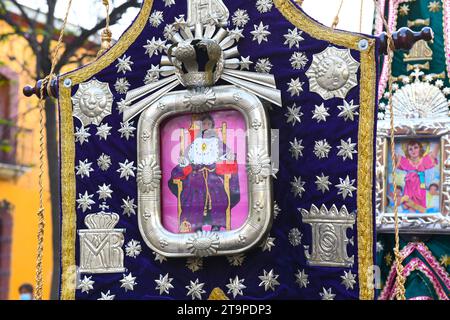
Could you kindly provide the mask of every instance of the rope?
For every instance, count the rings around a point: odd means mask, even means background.
[[[362,29],[363,15],[364,0],[360,0],[360,11],[359,28],[359,32],[362,33]]]
[[[394,110],[392,100],[392,94],[393,78],[391,72],[395,46],[393,41],[391,32],[388,24],[384,16],[380,11],[380,8],[376,0],[374,0],[376,6],[379,11],[380,18],[382,19],[387,34],[388,42],[388,72],[389,76],[388,85],[388,89],[389,95],[388,100],[388,104],[390,112],[390,144],[392,164],[392,171],[391,171],[393,183],[394,193],[393,191],[395,230],[395,246],[394,250],[396,271],[397,275],[396,280],[396,296],[397,300],[405,300],[405,282],[406,280],[403,274],[403,267],[402,263],[403,259],[400,252],[398,208],[396,188],[397,190],[396,174],[398,163],[395,154]]]
[[[105,17],[106,22],[104,30],[102,31],[101,38],[101,46],[99,52],[98,50],[97,58],[101,55],[111,47],[112,33],[110,29],[110,14],[109,16],[110,5],[109,0],[102,0],[103,5],[105,6],[106,14],[106,19]]]
[[[38,222],[38,229],[37,240],[38,242],[36,264],[36,281],[35,300],[42,300],[43,282],[43,269],[42,265],[44,249],[45,212],[44,201],[44,185],[43,181],[44,171],[44,143],[45,145],[44,136],[45,125],[44,122],[44,113],[45,109],[44,98],[45,87],[47,87],[47,92],[49,96],[51,93],[51,84],[54,77],[55,77],[54,72],[57,61],[58,54],[62,43],[65,30],[67,24],[68,16],[72,2],[72,0],[69,0],[63,24],[56,47],[53,53],[51,69],[49,75],[44,78],[41,84],[39,102],[38,101],[39,113],[39,173],[38,177],[39,197],[39,208],[37,212]]]
[[[338,10],[335,17],[334,18],[333,22],[331,27],[334,29],[336,28],[339,23],[339,17],[343,4],[344,0],[341,0]]]

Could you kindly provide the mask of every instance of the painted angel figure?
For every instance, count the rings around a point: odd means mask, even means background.
[[[178,199],[179,232],[184,233],[195,232],[203,230],[203,226],[210,225],[212,231],[231,230],[231,210],[240,200],[238,168],[235,156],[226,145],[226,122],[222,126],[222,141],[216,131],[213,117],[209,114],[203,114],[200,118],[199,125],[193,125],[189,131],[192,142],[184,149],[184,129],[180,137],[181,142],[179,163],[172,171],[169,186],[170,190]]]
[[[410,140],[405,144],[404,149],[405,156],[395,155],[398,170],[406,171],[406,175],[402,200],[403,207],[411,212],[416,212],[425,213],[427,210],[427,191],[425,179],[425,171],[433,168],[438,164],[439,144],[430,152],[426,152],[421,141],[415,140]]]

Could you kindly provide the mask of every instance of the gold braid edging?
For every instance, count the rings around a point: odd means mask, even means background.
[[[66,300],[75,300],[76,280],[75,244],[76,234],[76,214],[75,207],[76,191],[75,172],[74,168],[75,158],[75,147],[72,112],[71,95],[71,88],[60,87],[60,101],[61,123],[61,173],[62,213],[62,256],[61,261],[62,265],[61,282],[61,299]]]
[[[73,121],[72,113],[71,88],[64,87],[64,79],[71,79],[73,85],[80,84],[107,67],[124,53],[140,34],[144,28],[150,15],[151,9],[153,4],[153,0],[144,0],[141,10],[137,18],[131,27],[126,31],[115,45],[103,55],[93,62],[78,70],[73,71],[61,76],[59,80],[59,98],[61,117],[61,149],[62,223],[62,250],[61,299],[66,300],[75,300],[76,280],[75,242],[76,238],[76,215],[75,206],[76,200],[75,177],[75,147]]]
[[[361,58],[360,99],[360,117],[358,139],[358,180],[357,205],[358,209],[357,220],[358,264],[358,275],[360,291],[359,298],[365,300],[374,300],[373,282],[371,278],[373,262],[373,215],[372,204],[373,182],[374,115],[376,84],[375,55],[375,40],[358,34],[331,29],[316,22],[306,15],[293,3],[289,0],[274,0],[275,5],[285,18],[298,28],[319,40],[327,41],[333,44],[360,51]],[[363,39],[368,40],[369,46],[364,52],[358,48],[358,42]]]
[[[373,39],[367,52],[361,53],[361,76],[360,99],[360,116],[358,140],[358,168],[357,213],[358,265],[360,293],[360,299],[369,300],[374,300],[373,281],[373,239],[374,235],[373,230],[373,186],[374,144],[375,139],[374,134],[374,116],[376,84],[375,55],[375,45]]]

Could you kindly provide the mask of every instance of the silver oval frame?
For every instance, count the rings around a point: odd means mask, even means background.
[[[272,171],[270,157],[270,125],[262,102],[256,95],[234,86],[219,86],[205,89],[209,91],[208,95],[214,95],[214,103],[200,108],[190,105],[186,99],[196,93],[191,90],[178,91],[170,93],[151,104],[142,114],[139,120],[138,127],[138,222],[140,232],[146,244],[154,251],[167,257],[184,257],[238,254],[248,250],[259,243],[270,228],[272,221]],[[246,162],[248,187],[249,212],[245,223],[237,229],[228,231],[215,232],[203,231],[195,233],[184,233],[178,234],[170,232],[164,228],[161,222],[161,199],[160,134],[160,124],[167,118],[188,113],[197,113],[223,110],[232,109],[237,110],[244,116],[247,129],[247,158]],[[146,171],[146,180],[143,186],[139,177],[142,171]]]

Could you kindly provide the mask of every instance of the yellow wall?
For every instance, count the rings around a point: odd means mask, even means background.
[[[30,141],[26,141],[27,147],[33,150],[32,156],[27,160],[32,162],[33,166],[27,173],[15,180],[0,180],[0,201],[4,199],[11,203],[14,207],[13,214],[13,231],[10,284],[9,291],[9,299],[18,299],[19,295],[18,290],[19,286],[24,283],[29,283],[35,286],[35,271],[37,244],[37,211],[39,204],[38,175],[39,160],[39,112],[37,108],[37,98],[26,98],[21,92],[22,88],[28,84],[35,85],[35,80],[24,70],[23,65],[27,64],[34,77],[35,58],[25,39],[16,36],[0,42],[0,60],[10,69],[19,74],[19,106],[18,113],[25,116],[19,117],[18,126],[34,130]],[[43,299],[49,299],[50,292],[53,255],[52,244],[51,203],[46,162],[44,168],[44,183],[45,228],[43,274],[44,287]],[[4,22],[0,21],[0,34],[6,34],[12,31]],[[63,72],[74,69],[77,65],[68,65],[63,68]],[[92,56],[92,51],[81,49],[77,54],[84,54],[88,51]],[[16,61],[11,61],[8,57],[14,57]],[[60,52],[64,50],[63,46]]]

